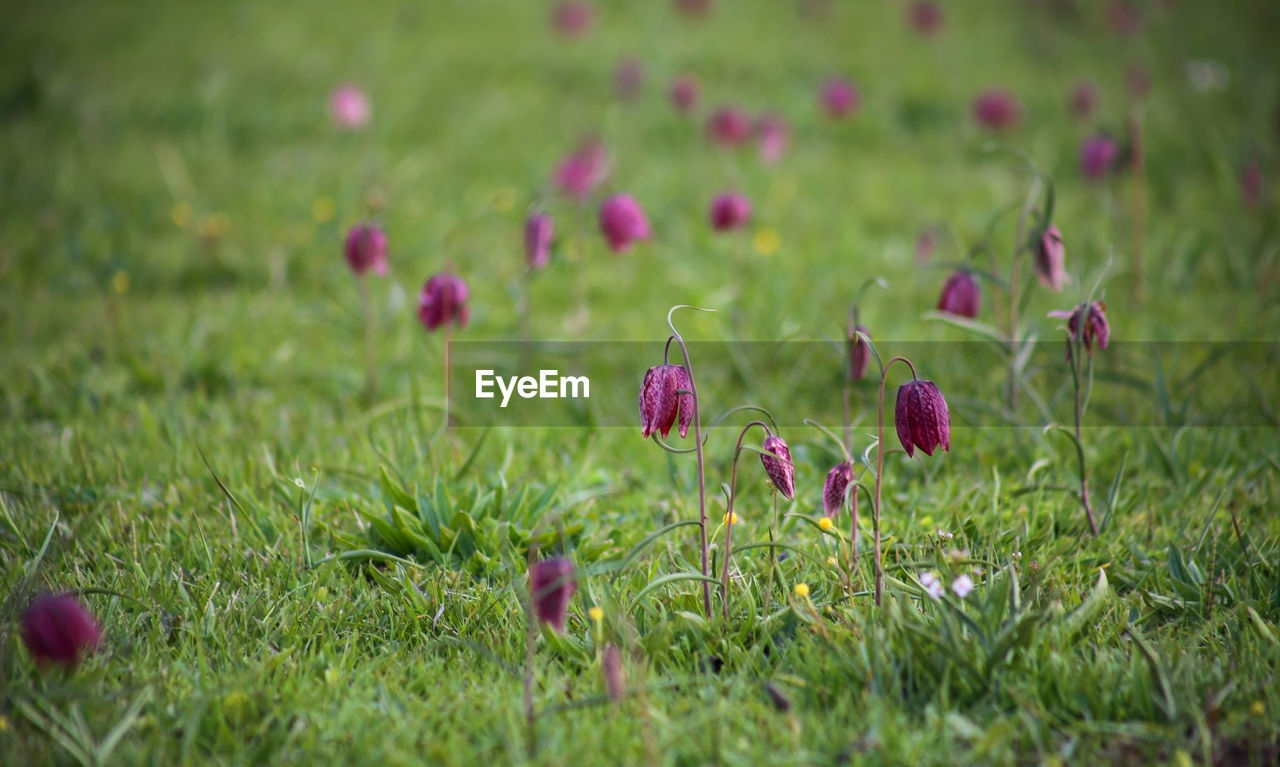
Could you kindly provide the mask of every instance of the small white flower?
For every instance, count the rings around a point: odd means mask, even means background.
[[[937,534],[939,540],[951,540],[955,537],[953,533],[938,529]]]
[[[1021,551],[1016,551],[1014,552],[1013,552],[1012,556],[1014,560],[1019,560],[1023,557]]]
[[[293,483],[298,487],[304,489],[307,487],[303,479],[299,478],[294,478]]]
[[[918,576],[920,584],[931,598],[936,600],[941,598],[944,590],[944,587],[936,572],[931,571],[927,571]]]
[[[958,598],[964,599],[974,590],[974,584],[972,579],[967,574],[962,574],[953,581],[951,588]]]

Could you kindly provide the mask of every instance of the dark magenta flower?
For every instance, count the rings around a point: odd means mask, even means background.
[[[544,213],[539,213],[530,216],[526,221],[524,233],[524,249],[528,265],[531,270],[541,269],[549,263],[550,255],[550,247],[552,242],[554,229],[551,217]]]
[[[787,124],[783,118],[775,114],[764,114],[757,120],[756,129],[760,158],[766,164],[771,165],[777,162],[785,151],[789,142],[790,133]]]
[[[344,256],[349,266],[355,274],[360,275],[371,269],[378,275],[386,275],[388,267],[387,256],[388,242],[385,233],[374,224],[361,224],[354,227],[348,232],[344,245]]]
[[[443,272],[433,276],[426,281],[419,295],[418,318],[429,332],[452,322],[459,328],[465,327],[469,313],[467,305],[468,289],[466,283],[460,278],[448,272]]]
[[[354,130],[364,127],[369,122],[371,115],[371,107],[367,96],[358,86],[351,84],[345,84],[336,89],[331,96],[329,104],[331,115],[336,125],[344,130]]]
[[[85,654],[96,649],[100,644],[102,632],[95,620],[74,594],[65,594],[43,596],[30,605],[22,615],[22,634],[25,645],[38,663],[57,663],[67,667],[76,667]]]
[[[827,80],[822,87],[820,95],[820,101],[827,114],[834,118],[841,118],[851,114],[858,108],[861,99],[859,89],[850,81],[843,78],[834,77]]]
[[[563,160],[556,170],[553,179],[553,184],[564,193],[575,198],[580,202],[585,202],[599,183],[607,176],[607,155],[603,144],[597,139],[589,139],[582,142],[576,150]]]
[[[644,75],[643,66],[637,58],[624,58],[619,64],[615,72],[614,80],[616,92],[623,99],[630,100],[639,95],[643,83]]]
[[[1089,80],[1080,80],[1072,89],[1068,103],[1071,114],[1078,120],[1086,120],[1092,115],[1096,108],[1099,100],[1099,96],[1096,86]]]
[[[944,14],[939,4],[930,0],[918,0],[911,4],[908,10],[908,19],[912,27],[921,35],[930,36],[936,33],[941,27],[944,21]]]
[[[1082,338],[1087,352],[1091,357],[1093,343],[1096,341],[1100,349],[1106,349],[1109,339],[1109,324],[1105,313],[1106,305],[1101,301],[1095,301],[1087,306],[1087,319],[1084,325]],[[1080,316],[1085,307],[1081,305],[1070,311],[1051,311],[1048,316],[1067,320],[1068,339],[1067,350],[1068,359],[1070,358],[1072,342],[1081,333]]]
[[[860,324],[854,328],[854,332],[848,339],[848,356],[850,380],[862,380],[866,375],[870,357],[869,347],[865,341],[856,334],[861,333],[869,336],[869,330]]]
[[[698,80],[690,75],[681,75],[673,79],[669,93],[674,109],[683,114],[688,114],[696,108],[700,90]]]
[[[637,202],[630,195],[615,195],[603,200],[598,211],[599,226],[613,252],[626,252],[635,241],[648,240],[652,234],[645,215]]]
[[[718,231],[725,231],[743,227],[749,222],[752,212],[751,204],[745,196],[737,193],[722,193],[714,198],[710,207],[709,216],[713,228]]]
[[[972,109],[975,118],[981,126],[993,130],[1005,130],[1011,128],[1019,122],[1021,114],[1021,106],[1013,95],[1004,89],[990,89],[983,92],[975,99]]]
[[[763,442],[761,460],[766,472],[773,484],[786,499],[792,499],[794,495],[794,468],[788,444],[780,436],[770,435]]]
[[[822,494],[823,498],[823,516],[831,518],[838,517],[853,480],[853,470],[852,463],[846,460],[832,468],[828,474],[824,483]],[[856,487],[852,491],[856,493]]]
[[[591,4],[584,2],[567,1],[557,4],[553,11],[552,22],[558,33],[567,38],[576,38],[581,37],[589,31],[594,21],[594,10]]]
[[[550,625],[556,631],[562,633],[564,629],[567,610],[570,600],[576,590],[575,569],[570,561],[562,557],[557,557],[535,563],[529,571],[530,593],[534,613],[539,620]]]
[[[1064,264],[1065,250],[1060,232],[1056,226],[1050,225],[1042,231],[1033,246],[1033,262],[1036,275],[1041,284],[1056,292],[1060,291],[1066,279]]]
[[[895,407],[895,426],[900,442],[909,457],[913,457],[916,447],[930,457],[939,445],[949,452],[950,438],[950,422],[948,405],[937,386],[931,381],[916,379],[899,387]]]
[[[752,132],[752,122],[749,116],[743,110],[733,107],[721,107],[712,114],[708,120],[707,127],[708,136],[718,145],[729,147],[737,147],[750,140]]]
[[[1087,138],[1082,143],[1080,149],[1080,162],[1081,170],[1087,178],[1094,180],[1100,179],[1112,170],[1118,154],[1118,147],[1115,141],[1105,134],[1098,134]]]
[[[654,433],[660,433],[663,438],[667,437],[678,416],[680,437],[685,438],[692,423],[695,411],[695,402],[692,393],[692,382],[686,369],[682,365],[664,364],[651,368],[646,372],[639,395],[639,407],[642,429],[642,437],[646,439]]]
[[[948,277],[942,289],[937,307],[941,311],[970,318],[975,318],[979,312],[980,298],[980,289],[971,272],[964,270],[959,270]]]

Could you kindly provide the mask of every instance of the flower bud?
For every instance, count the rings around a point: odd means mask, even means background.
[[[613,252],[626,252],[637,241],[649,240],[651,233],[649,224],[639,204],[630,195],[615,195],[604,200],[600,205],[598,218],[600,228]]]
[[[861,333],[869,337],[869,332],[863,325],[857,325],[848,339],[848,359],[850,380],[856,381],[865,379],[870,357],[869,345],[857,334]]]
[[[1021,114],[1021,108],[1014,96],[1004,89],[990,89],[980,94],[975,100],[972,108],[974,117],[982,127],[992,130],[1005,130],[1013,127],[1019,121]]]
[[[68,667],[77,666],[85,654],[97,648],[100,643],[102,633],[100,627],[75,595],[66,593],[41,597],[29,606],[22,616],[22,636],[27,649],[39,663],[53,662]]]
[[[845,495],[849,492],[853,477],[853,469],[851,461],[844,461],[831,469],[825,480],[822,493],[823,501],[824,516],[834,518],[838,516],[844,504]]]
[[[468,292],[467,284],[460,278],[447,272],[443,272],[428,279],[421,291],[419,297],[418,317],[428,331],[432,331],[452,321],[459,329],[466,326],[469,313],[466,303]]]
[[[695,407],[691,380],[686,369],[682,365],[665,364],[650,368],[644,377],[639,395],[639,407],[642,429],[642,437],[646,439],[654,433],[660,433],[663,438],[667,437],[678,416],[680,437],[686,438],[694,417]]]
[[[942,289],[937,307],[941,311],[965,317],[972,318],[976,317],[979,311],[980,299],[980,288],[970,272],[966,270],[960,270],[948,277]]]
[[[369,122],[371,115],[371,108],[367,96],[359,87],[352,84],[346,84],[336,89],[331,96],[329,104],[332,119],[338,127],[347,130],[354,130],[364,127]]]
[[[554,231],[553,222],[549,215],[542,213],[530,215],[526,222],[524,234],[524,246],[526,258],[530,270],[536,270],[545,267],[549,262],[551,245]]]
[[[1060,291],[1066,279],[1064,264],[1065,251],[1060,232],[1056,226],[1050,225],[1043,230],[1033,244],[1033,262],[1036,275],[1041,284],[1056,292]]]
[[[820,96],[821,104],[829,116],[833,118],[841,118],[851,114],[857,109],[860,103],[860,94],[856,86],[848,79],[832,77],[824,83]]]
[[[781,437],[774,435],[769,435],[764,441],[760,458],[767,474],[774,485],[786,500],[792,499],[794,495],[794,468],[788,444]]]
[[[673,105],[678,113],[687,114],[693,111],[697,105],[699,94],[699,84],[696,78],[689,75],[680,75],[672,81],[669,94]]]
[[[909,457],[913,457],[916,448],[931,456],[938,445],[949,452],[950,438],[950,421],[948,405],[938,388],[931,380],[914,380],[899,387],[895,407],[895,427],[901,444]]]
[[[718,231],[724,231],[740,228],[746,225],[750,220],[752,212],[750,202],[744,195],[736,193],[724,193],[717,196],[713,201],[710,208],[709,215],[713,228]]]
[[[360,275],[371,269],[378,275],[386,275],[388,266],[387,259],[388,242],[385,233],[374,224],[361,224],[354,227],[349,231],[344,244],[344,256],[349,266],[355,274]]]
[[[575,571],[571,562],[562,556],[535,563],[529,572],[530,594],[534,613],[539,620],[550,625],[558,632],[564,632],[566,614],[569,602],[576,589]]]
[[[734,107],[721,107],[709,117],[707,124],[707,133],[714,143],[727,147],[737,147],[750,140],[752,131],[751,118],[743,111]]]
[[[1118,147],[1115,141],[1104,133],[1086,138],[1082,143],[1080,149],[1080,162],[1081,170],[1087,178],[1094,180],[1101,178],[1112,170],[1118,154]]]

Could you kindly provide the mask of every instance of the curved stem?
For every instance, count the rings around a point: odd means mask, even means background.
[[[1091,532],[1096,538],[1098,530],[1092,509],[1088,489],[1086,464],[1082,440],[1082,422],[1084,410],[1084,400],[1080,372],[1080,355],[1084,347],[1083,338],[1084,330],[1088,321],[1089,302],[1085,301],[1077,311],[1077,330],[1072,339],[1073,348],[1070,361],[1074,386],[1074,398],[1075,438],[1081,486],[1080,497]],[[1090,356],[1088,363],[1092,376],[1092,361]]]
[[[883,465],[885,451],[884,446],[884,396],[888,370],[895,361],[902,361],[911,369],[913,380],[918,378],[913,363],[901,356],[890,359],[885,365],[882,371],[878,397],[877,458],[875,484],[875,497],[873,507],[873,547],[875,582],[874,595],[876,607],[881,606],[883,587],[883,571],[881,557],[880,521],[881,517]]]
[[[734,503],[736,495],[736,477],[738,461],[742,448],[742,443],[746,435],[753,426],[759,426],[764,429],[767,435],[771,433],[768,426],[764,422],[756,420],[745,425],[741,431],[736,445],[731,465],[731,474],[725,526],[725,543],[722,570],[721,596],[722,600],[722,618],[727,621],[728,605],[728,586],[732,531],[734,522]]]
[[[851,456],[844,442],[826,427],[820,423],[812,419],[806,418],[803,422],[818,429],[827,436],[840,447],[846,461],[852,462]]]

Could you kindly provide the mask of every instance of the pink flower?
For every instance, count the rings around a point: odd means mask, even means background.
[[[642,437],[646,439],[657,432],[665,439],[678,420],[680,437],[686,439],[696,408],[692,391],[692,380],[684,366],[672,364],[664,364],[651,368],[646,372],[638,398],[642,429]]]
[[[607,155],[603,144],[597,139],[589,139],[582,142],[576,150],[563,160],[556,169],[553,179],[553,184],[564,193],[583,203],[587,200],[595,188],[607,175]]]
[[[682,114],[687,114],[693,111],[697,104],[700,89],[697,79],[689,75],[680,75],[673,80],[670,89],[670,98],[675,109]]]
[[[926,571],[917,577],[926,594],[934,600],[940,599],[944,592],[944,587],[942,582],[936,573],[932,571]]]
[[[856,86],[848,80],[843,78],[830,78],[824,83],[820,96],[821,103],[828,115],[834,118],[841,118],[851,114],[857,109],[860,103],[860,94]]]
[[[614,79],[616,91],[620,97],[626,100],[631,100],[638,96],[642,87],[644,74],[641,62],[635,58],[626,58],[620,61],[615,73]]]
[[[570,560],[561,557],[536,562],[529,571],[530,593],[533,610],[539,620],[549,625],[557,632],[563,633],[568,605],[577,588],[575,570]]]
[[[1248,209],[1252,210],[1257,208],[1262,198],[1263,186],[1263,174],[1261,164],[1255,159],[1248,162],[1242,170],[1240,179],[1242,196],[1244,203]]]
[[[1033,245],[1033,266],[1039,282],[1055,292],[1060,291],[1066,279],[1064,264],[1065,250],[1060,232],[1056,226],[1051,225],[1044,229]]]
[[[846,460],[832,468],[825,479],[822,491],[823,505],[823,516],[834,519],[839,516],[840,512],[844,505],[847,494],[853,492],[855,505],[857,488],[852,485],[853,479],[853,468],[851,462]]]
[[[918,0],[910,5],[908,12],[908,19],[912,27],[921,35],[930,36],[936,33],[942,26],[944,19],[943,11],[939,5],[931,0]]]
[[[1094,301],[1086,307],[1082,304],[1069,311],[1050,311],[1048,317],[1068,320],[1067,358],[1070,359],[1073,340],[1080,334],[1088,353],[1091,357],[1093,342],[1097,342],[1100,349],[1107,349],[1110,331],[1109,322],[1106,316],[1106,304],[1101,301]],[[1086,319],[1082,330],[1080,320],[1082,313]]]
[[[761,454],[761,461],[772,483],[786,499],[792,499],[794,495],[794,468],[788,444],[779,436],[770,434],[764,441]]]
[[[71,668],[78,665],[84,655],[99,646],[102,634],[100,627],[75,595],[67,593],[41,597],[29,606],[22,616],[22,636],[27,649],[38,662],[52,662]]]
[[[980,291],[977,283],[970,272],[966,270],[960,270],[948,277],[942,289],[937,307],[937,310],[973,319],[978,314],[980,301]]]
[[[676,6],[678,10],[688,17],[700,17],[708,15],[711,11],[713,6],[713,0],[676,0]]]
[[[466,303],[468,295],[467,285],[462,279],[444,271],[429,278],[420,292],[418,314],[420,320],[428,331],[433,331],[452,321],[458,329],[466,326],[469,313]]]
[[[1080,163],[1082,171],[1089,179],[1096,180],[1101,178],[1111,171],[1118,153],[1118,148],[1114,140],[1103,134],[1098,134],[1087,138],[1082,142],[1080,150]]]
[[[944,451],[949,451],[950,441],[950,425],[949,408],[939,389],[932,381],[916,379],[899,387],[895,405],[895,428],[901,444],[908,457],[913,457],[916,448],[931,457],[940,445]]]
[[[933,226],[928,226],[920,228],[917,238],[915,249],[915,254],[918,262],[923,263],[927,263],[931,258],[936,248],[939,234],[937,228]]]
[[[388,268],[387,256],[388,242],[385,233],[374,224],[361,224],[354,227],[349,231],[344,244],[344,256],[349,266],[355,274],[360,275],[371,269],[378,275],[386,275]]]
[[[1011,128],[1019,122],[1021,114],[1021,107],[1014,96],[1006,90],[1000,89],[990,89],[983,92],[975,99],[972,109],[974,117],[983,127],[993,130],[1005,130]]]
[[[966,574],[961,574],[953,580],[951,587],[952,591],[961,599],[966,598],[974,590],[975,586],[971,577]]]
[[[713,141],[721,146],[732,147],[739,146],[750,140],[752,131],[751,118],[743,111],[733,107],[722,107],[712,114],[707,123],[708,134]]]
[[[600,205],[598,218],[600,228],[613,252],[626,252],[635,241],[649,240],[651,233],[650,227],[644,214],[638,203],[630,195],[614,195],[604,200]]]
[[[777,162],[788,146],[790,135],[788,127],[782,117],[774,114],[764,114],[758,120],[756,126],[757,138],[761,160],[766,164],[771,165]]]
[[[539,213],[530,216],[526,222],[524,233],[524,246],[526,258],[530,270],[535,270],[543,268],[549,263],[550,255],[550,248],[553,237],[553,223],[550,215]]]
[[[347,130],[355,130],[363,127],[369,122],[371,115],[371,109],[369,101],[366,95],[357,85],[347,84],[339,87],[331,95],[329,105],[332,118],[338,127]]]
[[[749,222],[752,212],[749,200],[743,195],[736,193],[724,193],[715,197],[711,205],[709,214],[711,223],[714,229],[718,231],[725,231],[743,227]]]
[[[1091,81],[1081,80],[1074,86],[1069,99],[1069,108],[1072,115],[1079,120],[1084,120],[1090,117],[1096,108],[1099,98],[1097,88]]]
[[[584,2],[565,1],[558,4],[553,11],[552,22],[558,33],[567,38],[578,38],[584,36],[590,29],[594,21],[594,10],[591,4]]]

